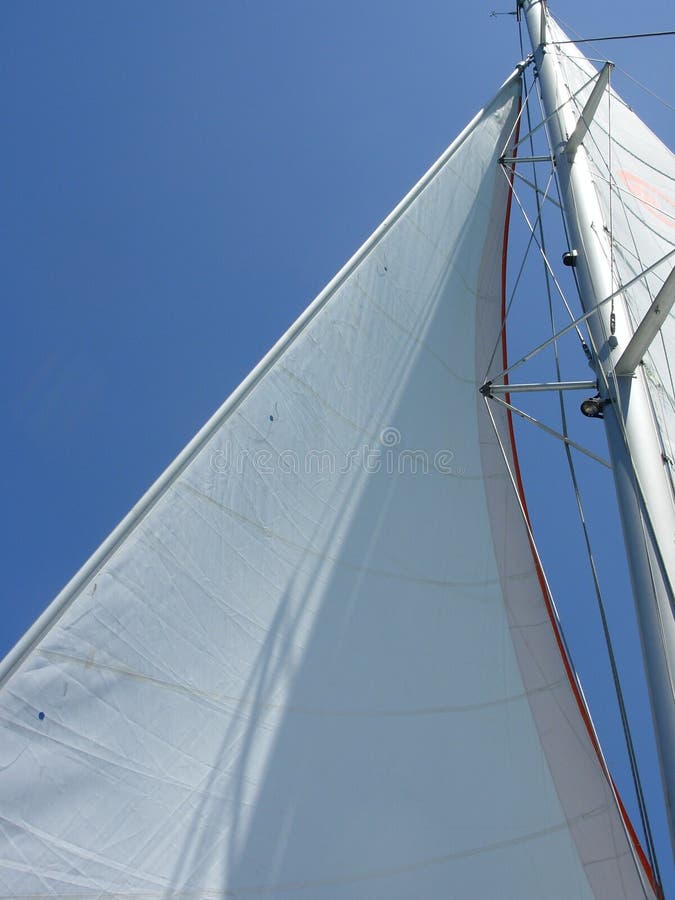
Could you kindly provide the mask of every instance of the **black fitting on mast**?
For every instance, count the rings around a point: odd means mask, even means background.
[[[604,407],[608,404],[612,402],[610,398],[601,398],[599,393],[593,397],[585,400],[581,404],[580,409],[583,415],[590,418],[604,418]]]

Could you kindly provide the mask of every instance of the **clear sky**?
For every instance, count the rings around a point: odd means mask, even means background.
[[[3,568],[1,656],[8,650],[167,464],[506,77],[521,57],[515,18],[490,14],[512,10],[512,0],[466,3],[390,0],[202,0],[198,2],[67,0],[59,2],[5,2],[0,33],[2,236],[0,254],[5,321],[0,358],[2,393]],[[560,452],[526,431],[519,438],[534,474],[526,484],[536,523],[542,522],[541,551],[606,752],[630,809],[634,810],[606,663],[598,655],[598,616],[568,492],[564,498]],[[619,535],[602,517],[616,519],[610,481],[601,471],[584,469],[603,580],[633,713],[666,885],[675,890],[639,658]],[[663,0],[566,1],[550,7],[583,37],[674,28]],[[674,38],[602,44],[605,54],[673,105]],[[675,114],[617,71],[614,84],[667,144],[675,145]],[[569,378],[589,378],[580,358]],[[582,423],[586,442],[599,423]],[[542,294],[535,282],[527,282],[531,297]]]

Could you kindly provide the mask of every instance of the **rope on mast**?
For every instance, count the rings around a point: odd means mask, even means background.
[[[675,31],[661,31],[659,32],[641,33],[605,36],[561,41],[554,41],[548,42],[555,45],[572,44],[589,43],[612,40],[622,40],[638,38],[642,38],[666,36],[670,36],[675,35]]]

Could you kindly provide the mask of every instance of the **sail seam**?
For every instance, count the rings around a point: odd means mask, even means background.
[[[501,851],[511,847],[535,842],[565,830],[569,824],[567,820],[548,827],[483,846],[455,851],[402,864],[396,867],[371,870],[342,875],[334,878],[271,884],[245,885],[221,891],[206,890],[200,891],[171,891],[171,897],[218,897],[237,896],[247,894],[268,894],[275,891],[308,890],[382,879],[452,862]],[[154,898],[158,895],[140,891],[130,892],[125,895],[136,898]],[[17,900],[16,894],[0,896],[5,900]],[[41,900],[44,895],[31,895]],[[580,816],[577,821],[582,821],[584,817]],[[74,893],[73,898],[82,896]],[[24,895],[23,900],[32,896]]]
[[[237,696],[195,689],[190,684],[169,681],[121,666],[115,666],[56,651],[40,651],[40,655],[49,660],[67,664],[72,664],[87,670],[92,669],[138,680],[172,691],[207,701],[210,708],[228,710],[232,704],[287,712],[308,716],[347,718],[414,717],[469,713],[521,702],[533,696],[552,692],[561,685],[559,680],[543,684],[531,689],[502,697],[488,699],[469,704],[448,704],[428,707],[392,709],[359,709],[316,707],[256,700],[243,695]],[[542,622],[529,627],[541,627]],[[0,717],[10,725],[12,721]]]

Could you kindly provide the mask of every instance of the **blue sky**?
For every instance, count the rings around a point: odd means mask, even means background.
[[[3,206],[0,260],[6,317],[0,361],[2,385],[3,573],[1,656],[8,650],[167,464],[506,77],[520,57],[515,17],[489,15],[510,10],[511,2],[455,4],[433,0],[327,4],[324,0],[224,0],[220,2],[22,2],[4,6],[0,53],[3,140],[0,149]],[[620,785],[628,785],[607,670],[597,653],[598,619],[570,503],[543,452],[549,444],[521,433],[533,470],[529,493],[536,522],[558,502],[561,518],[541,536],[542,552],[606,752]],[[635,721],[667,885],[674,886],[646,704],[619,536],[600,519],[599,512],[615,518],[609,478],[584,468],[597,527],[598,557]],[[673,28],[662,0],[640,3],[569,0],[551,7],[583,36]],[[609,56],[672,104],[673,38],[602,45]],[[671,148],[674,144],[675,114],[616,73],[615,84]],[[588,378],[580,360],[572,378]]]

